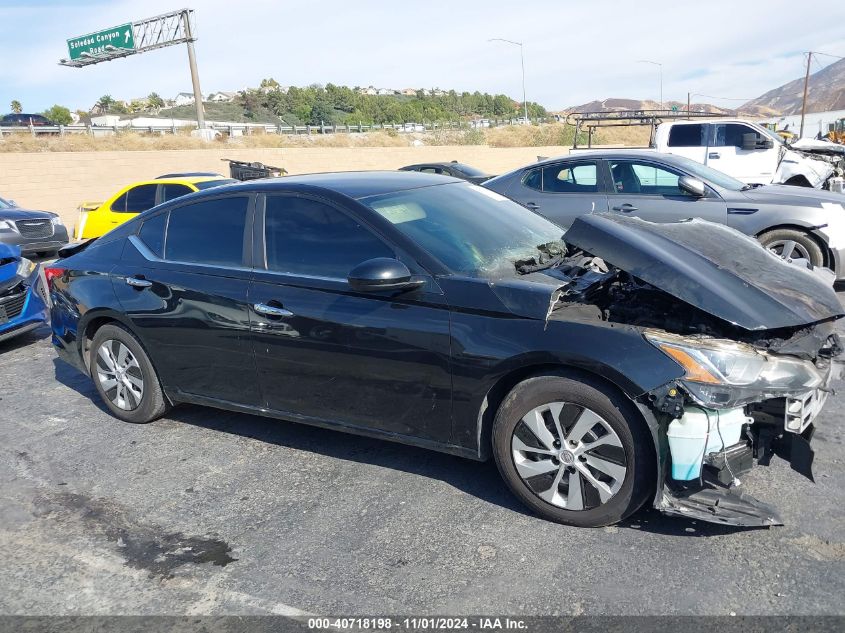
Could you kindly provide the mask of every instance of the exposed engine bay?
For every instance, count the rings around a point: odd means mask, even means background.
[[[785,183],[796,176],[807,178],[810,185],[826,190],[838,190],[834,185],[838,179],[845,178],[845,147],[835,143],[805,139],[801,139],[784,148],[781,154],[776,175],[776,181]]]
[[[717,225],[697,220],[680,224],[693,225],[703,244],[719,238],[729,239],[722,253],[744,246],[759,264],[730,262],[718,253],[703,255],[682,239],[672,225],[659,225],[632,218],[621,219],[598,215],[579,218],[564,237],[565,246],[541,247],[539,256],[515,262],[518,273],[528,275],[542,271],[562,282],[550,298],[547,320],[591,319],[641,330],[644,337],[684,368],[685,376],[641,396],[637,405],[653,414],[657,422],[656,437],[660,466],[656,506],[664,512],[733,525],[758,526],[782,524],[775,509],[740,491],[742,478],[756,463],[767,465],[774,455],[785,458],[797,472],[811,479],[813,421],[827,399],[831,381],[839,375],[842,348],[834,325],[843,312],[826,278],[805,270],[789,282],[791,270],[757,243]],[[798,306],[797,284],[819,296],[818,304]],[[761,291],[757,300],[743,290],[732,290],[738,280]],[[636,249],[626,247],[642,238]]]

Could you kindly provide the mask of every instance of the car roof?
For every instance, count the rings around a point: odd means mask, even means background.
[[[140,181],[127,186],[133,186],[141,184],[193,184],[210,181],[219,180],[230,180],[231,178],[220,175],[215,176],[184,176],[164,177],[148,180]]]
[[[531,166],[543,165],[558,162],[562,160],[573,159],[577,159],[582,157],[597,158],[619,158],[632,157],[671,158],[672,155],[659,152],[653,149],[641,148],[643,149],[605,149],[579,150],[570,154],[547,158],[532,164]]]
[[[451,183],[464,183],[463,180],[447,176],[410,171],[360,171],[356,172],[331,172],[259,179],[217,187],[205,192],[211,196],[226,191],[233,190],[265,192],[293,190],[300,190],[304,187],[329,190],[356,199],[404,190]]]

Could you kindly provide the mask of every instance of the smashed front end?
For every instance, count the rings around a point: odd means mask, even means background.
[[[669,224],[655,224],[632,218],[592,214],[578,219],[564,237],[568,251],[552,272],[562,283],[550,310],[550,318],[583,318],[586,306],[593,310],[593,318],[638,329],[646,340],[682,367],[684,375],[640,396],[637,405],[656,421],[653,429],[659,465],[655,506],[666,513],[732,525],[759,526],[781,524],[776,510],[742,492],[742,477],[756,464],[767,465],[775,454],[788,460],[793,469],[811,479],[813,423],[831,391],[831,382],[839,376],[841,347],[834,323],[844,312],[831,286],[829,277],[785,263],[751,239],[726,227],[698,220]]]
[[[787,147],[783,148],[773,182],[783,184],[793,182],[797,179],[806,179],[811,187],[827,190],[836,190],[834,183],[841,183],[845,173],[845,148],[840,145],[828,142],[802,139]]]
[[[40,274],[40,266],[20,256],[20,247],[0,244],[0,342],[34,329],[46,322],[48,317],[45,302],[45,293]]]

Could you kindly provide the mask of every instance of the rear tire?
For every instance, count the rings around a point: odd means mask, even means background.
[[[89,372],[99,394],[109,411],[116,417],[127,422],[141,424],[152,422],[166,413],[169,407],[162,391],[158,377],[148,356],[138,340],[124,327],[114,324],[106,324],[96,331],[91,345],[88,362]]]
[[[496,415],[493,428],[493,451],[498,468],[509,488],[522,502],[541,517],[557,522],[580,527],[597,527],[613,524],[627,517],[641,507],[654,488],[655,458],[651,436],[632,403],[597,380],[580,376],[547,375],[528,379],[517,385],[505,399]]]
[[[821,248],[814,238],[807,233],[796,229],[776,229],[762,234],[758,238],[762,245],[775,254],[787,261],[793,261],[805,259],[815,267],[822,267],[824,263],[824,256]]]

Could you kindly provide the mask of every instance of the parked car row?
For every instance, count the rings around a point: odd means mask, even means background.
[[[757,239],[775,254],[789,261],[830,269],[839,280],[845,277],[845,197],[839,194],[802,187],[779,185],[749,185],[690,159],[648,150],[593,150],[540,162],[485,181],[483,186],[504,195],[568,228],[582,213],[608,213],[626,216],[635,216],[654,222],[674,222],[695,217],[728,226]]]

